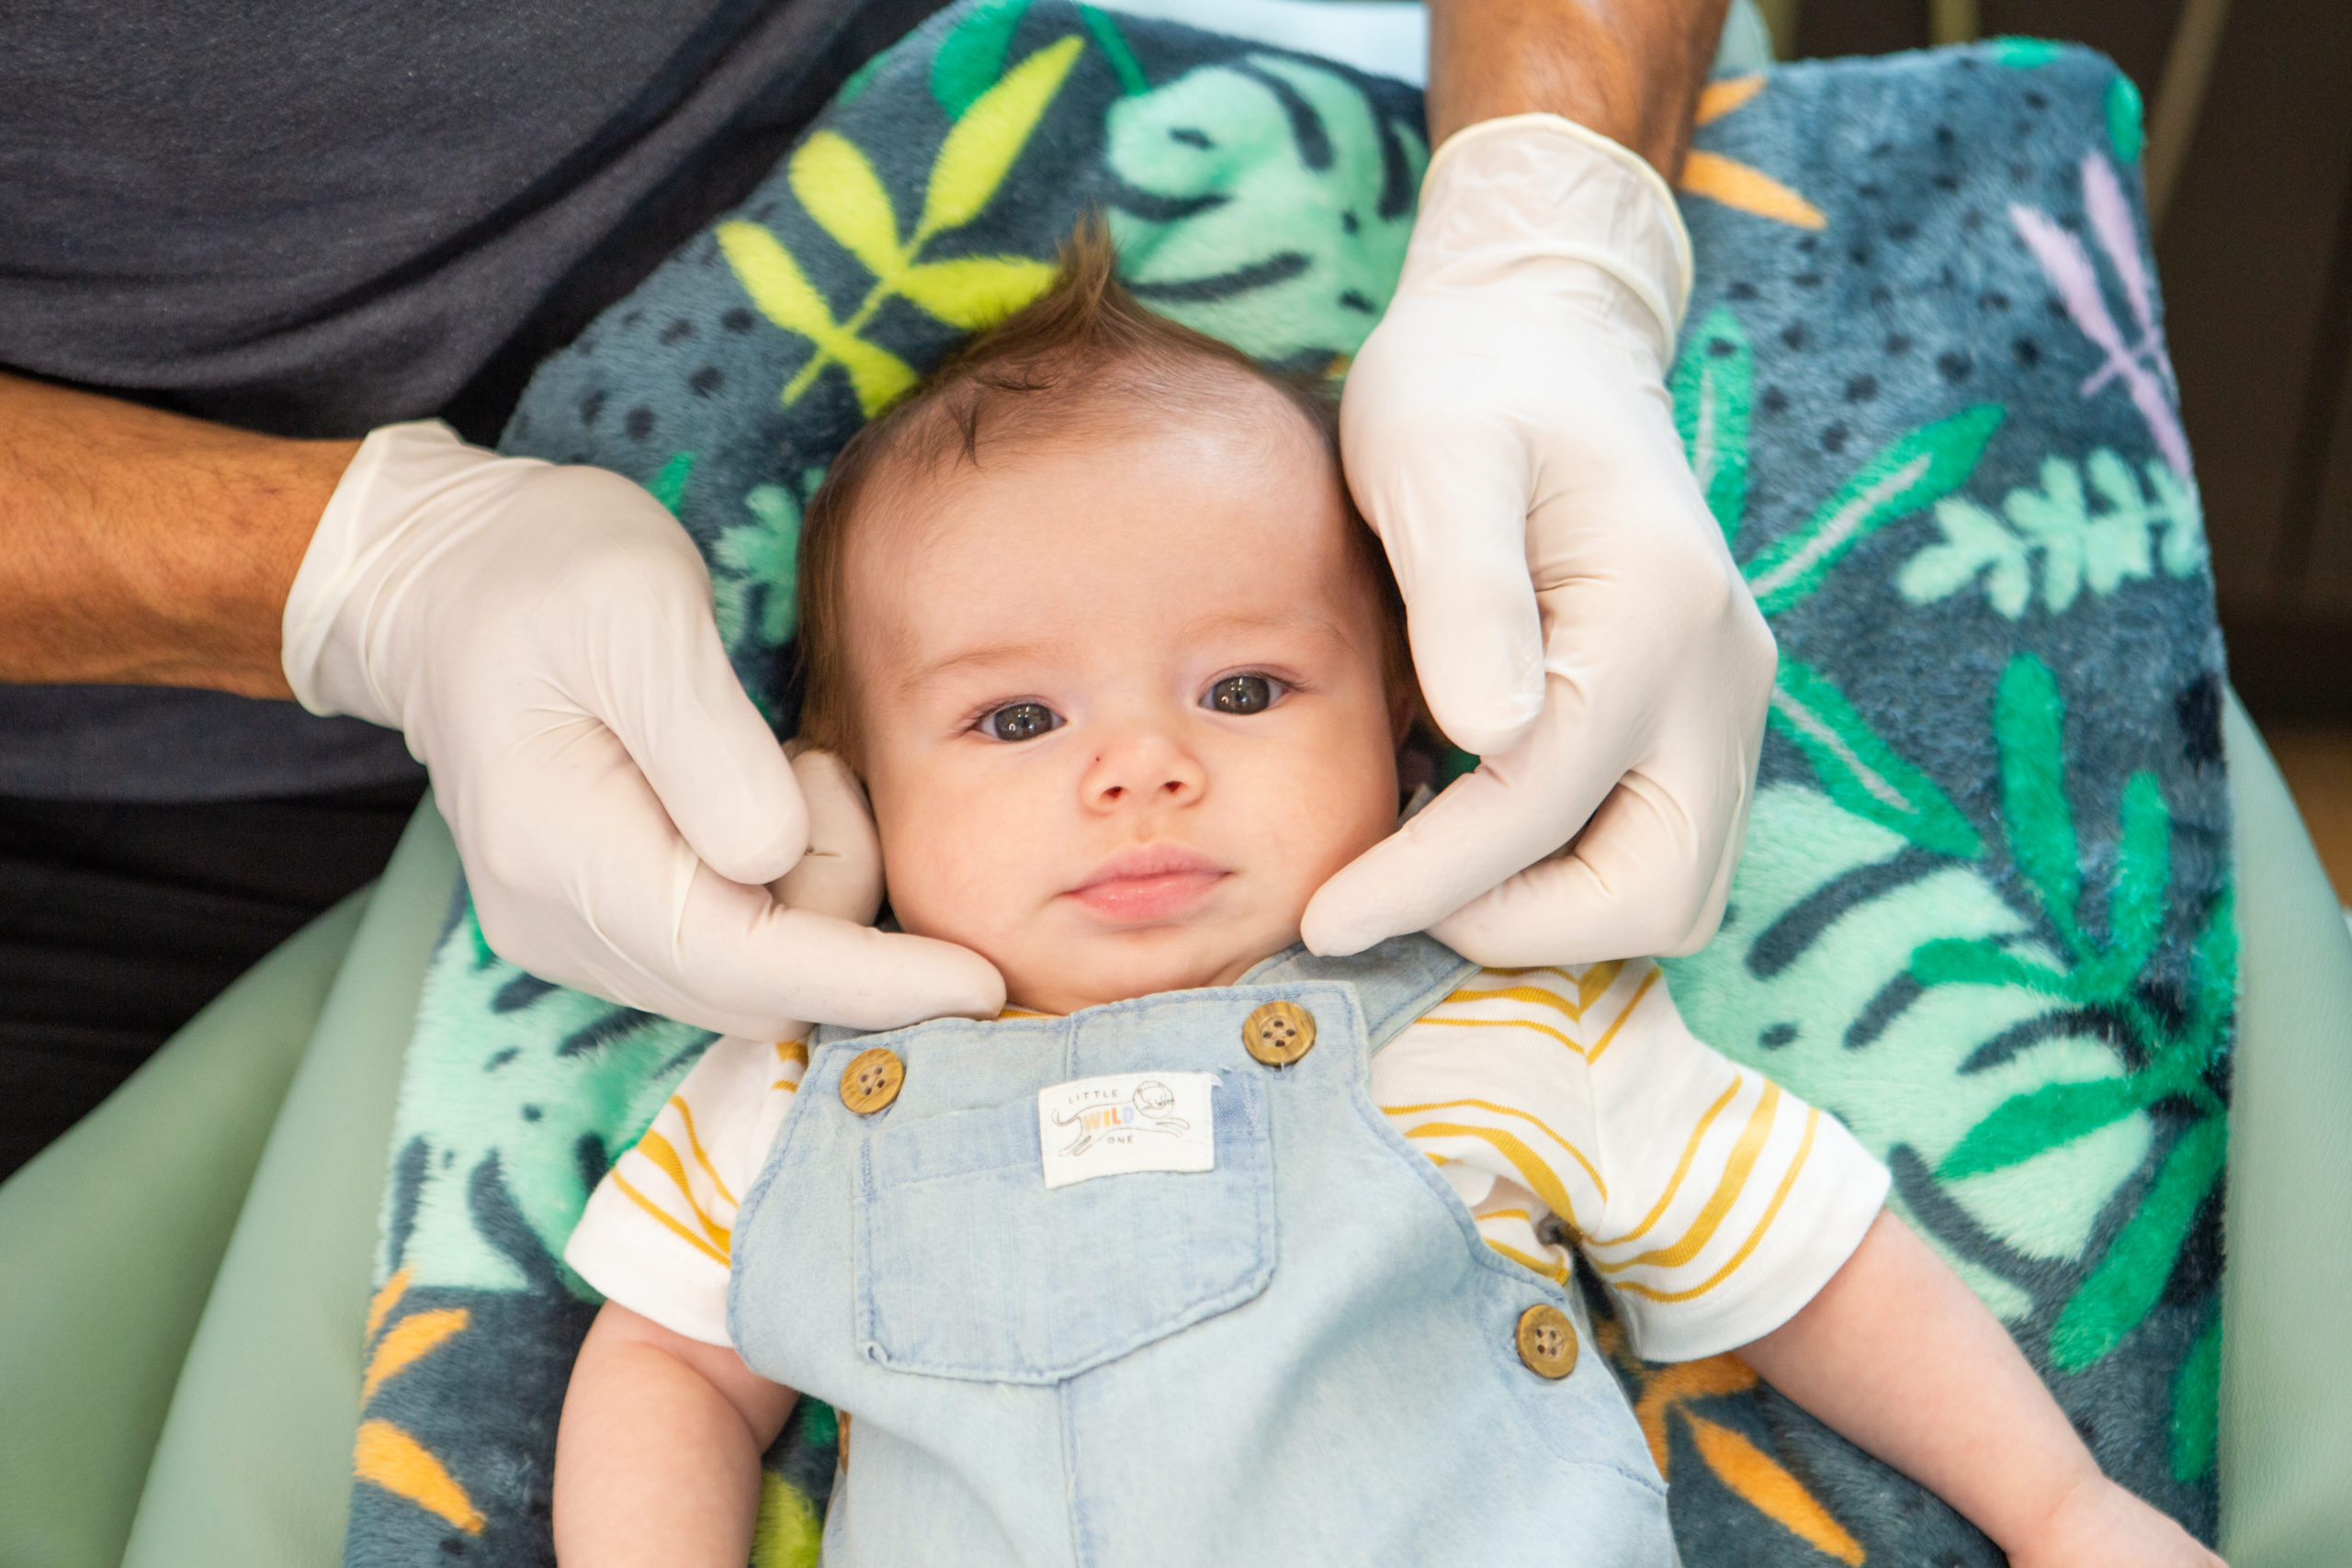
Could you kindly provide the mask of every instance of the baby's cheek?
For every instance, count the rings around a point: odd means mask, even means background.
[[[1368,737],[1352,729],[1331,750],[1325,786],[1311,798],[1312,836],[1318,864],[1317,881],[1339,869],[1394,829],[1398,806],[1395,758],[1384,734]]]
[[[1262,858],[1290,891],[1299,914],[1321,883],[1391,830],[1395,816],[1393,769],[1383,753],[1356,747],[1326,745],[1314,767],[1300,771],[1279,766],[1261,779],[1250,815]]]
[[[931,795],[917,808],[903,813],[904,822],[883,830],[885,870],[893,911],[905,931],[954,942],[987,953],[1001,942],[1020,891],[1018,841],[1005,830],[1001,816],[969,795],[941,791]]]
[[[975,913],[969,897],[962,891],[973,878],[964,861],[971,842],[968,835],[957,831],[957,823],[926,812],[918,820],[920,825],[884,834],[884,860],[887,889],[891,908],[903,929],[920,934],[961,941],[959,927],[970,923]]]

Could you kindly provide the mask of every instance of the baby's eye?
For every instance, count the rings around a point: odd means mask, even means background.
[[[1023,741],[1037,738],[1061,726],[1062,717],[1042,703],[1023,701],[1006,705],[985,715],[977,728],[990,738],[1004,741]]]
[[[1270,707],[1282,690],[1281,683],[1270,677],[1260,674],[1239,674],[1224,678],[1214,682],[1201,705],[1221,713],[1245,715],[1260,713]]]

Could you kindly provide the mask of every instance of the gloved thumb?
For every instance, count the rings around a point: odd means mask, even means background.
[[[862,925],[871,924],[881,906],[886,887],[878,837],[863,786],[846,764],[831,752],[810,749],[791,754],[791,766],[808,809],[809,844],[795,866],[770,889],[787,907]]]

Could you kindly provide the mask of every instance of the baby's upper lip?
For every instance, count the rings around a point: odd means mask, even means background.
[[[1223,874],[1227,869],[1196,852],[1177,844],[1159,843],[1133,846],[1118,851],[1102,861],[1086,879],[1069,891],[1077,894],[1107,883],[1187,874]]]

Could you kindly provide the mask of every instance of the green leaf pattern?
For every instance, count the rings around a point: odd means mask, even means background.
[[[2018,620],[2031,601],[2038,559],[2043,608],[2063,615],[2086,587],[2097,595],[2113,594],[2124,582],[2148,580],[2159,570],[2175,579],[2202,570],[2207,558],[2198,491],[2160,459],[2144,464],[2144,484],[2118,455],[2101,447],[2080,465],[2055,456],[2044,460],[2040,489],[2012,489],[1997,514],[1962,498],[1941,501],[1934,512],[1942,540],[1917,550],[1896,577],[1898,589],[1912,604],[1934,604],[1980,581],[1987,602],[2006,619]]]
[[[2026,655],[2011,662],[2002,676],[1992,716],[1999,747],[2003,812],[2013,858],[2051,919],[2070,942],[2080,942],[2077,911],[2081,889],[2079,851],[2064,779],[2064,708],[2053,674],[2041,660]]]
[[[932,95],[951,119],[957,119],[1002,76],[1012,37],[1029,9],[1028,0],[992,0],[971,9],[941,43],[932,61],[929,80]]]
[[[713,581],[718,624],[723,640],[729,648],[742,646],[747,634],[754,635],[763,646],[779,647],[791,637],[795,623],[798,538],[804,496],[813,493],[822,476],[822,469],[809,469],[799,478],[798,493],[778,483],[756,485],[744,496],[745,519],[725,529],[713,547]]]
[[[1736,545],[1746,502],[1749,417],[1752,400],[1753,354],[1744,330],[1727,307],[1718,306],[1696,327],[1690,348],[1678,360],[1669,382],[1678,430],[1695,476],[1728,545]]]
[[[1983,847],[1974,829],[1934,781],[1887,745],[1830,681],[1797,660],[1783,659],[1769,711],[1769,721],[1804,751],[1829,795],[1849,811],[1894,829],[1922,847],[1962,858],[1973,858]]]
[[[403,1094],[396,1107],[391,1149],[413,1152],[419,1185],[404,1194],[397,1181],[386,1190],[380,1236],[396,1237],[396,1212],[405,1201],[413,1211],[403,1255],[430,1260],[418,1283],[499,1291],[519,1290],[529,1284],[512,1254],[494,1246],[476,1220],[477,1187],[494,1179],[548,1255],[558,1258],[605,1162],[643,1130],[711,1034],[672,1021],[613,1009],[606,1001],[536,979],[491,953],[469,909],[476,942],[442,944],[428,966],[404,1081],[440,1086],[433,1095]],[[584,1299],[594,1299],[566,1269],[565,1282]],[[605,1142],[616,1126],[626,1130],[621,1138]],[[390,1274],[380,1259],[377,1278]]]
[[[2010,1099],[2057,1084],[2120,1086],[2126,1064],[2114,1044],[2093,1029],[2068,1025],[2060,1001],[2002,973],[1926,988],[1879,1022],[1884,998],[1904,994],[1917,950],[1939,939],[2013,952],[2023,964],[2055,961],[1977,863],[1953,860],[1847,908],[1785,963],[1772,960],[1773,938],[1827,887],[1886,864],[1909,847],[1906,836],[1850,813],[1821,792],[1779,784],[1758,793],[1723,933],[1694,955],[1663,961],[1677,1004],[1701,1037],[1837,1115],[1883,1161],[1907,1148],[1934,1169]],[[1998,1168],[1943,1181],[1942,1190],[1986,1234],[2029,1259],[2063,1262],[2081,1255],[2108,1205],[2144,1162],[2154,1135],[2150,1117],[2135,1108],[2090,1134]],[[1930,1224],[1908,1215],[1999,1315],[2015,1321],[2033,1305],[2027,1289],[1955,1252]],[[1984,1043],[2022,1031],[2037,1033],[2031,1043],[1988,1067],[1970,1066]]]
[[[1702,1035],[1838,1114],[1882,1159],[1910,1149],[1977,1226],[2021,1257],[2081,1264],[2051,1333],[2052,1364],[2077,1371],[2116,1350],[2152,1310],[2224,1166],[2226,1111],[2208,1076],[2227,1043],[2236,942],[2228,897],[2204,914],[2185,1010],[2155,1007],[2141,988],[2173,909],[2173,819],[2154,773],[2129,776],[2116,804],[2115,857],[2100,897],[2086,896],[2076,803],[2069,791],[2064,695],[2047,664],[2020,654],[2003,670],[1990,714],[1998,756],[1999,839],[1991,842],[1930,778],[1884,740],[1828,678],[1802,660],[1782,660],[1770,723],[1806,758],[1825,794],[1778,784],[1759,792],[1723,935],[1694,956],[1667,962],[1679,1002]],[[1948,599],[1976,581],[1997,614],[2019,619],[2037,586],[2050,614],[2133,581],[2202,571],[2206,555],[2195,486],[2160,461],[2137,474],[2113,451],[2042,461],[2040,488],[2012,490],[1996,514],[1958,495],[2002,423],[2003,409],[1984,403],[1907,432],[1875,455],[1817,509],[1750,558],[1742,570],[1768,617],[1795,610],[1864,537],[1931,507],[1942,539],[1917,550],[1895,573],[1894,590],[1914,606]],[[1739,321],[1720,306],[1695,327],[1669,381],[1681,441],[1726,541],[1737,544],[1744,517],[1753,352]],[[2216,1351],[2210,1329],[2176,1383],[2173,1469],[2191,1480],[2211,1462]],[[1894,883],[1847,908],[1787,960],[1775,935],[1844,877],[1869,870]],[[2028,1288],[1962,1256],[1923,1225],[1994,1310],[2014,1321],[2034,1304]],[[1898,855],[1926,851],[1945,863],[1921,875],[1894,876]],[[2085,1256],[2109,1204],[2132,1205],[2096,1256]],[[2039,47],[2020,41],[2002,51],[2003,62],[2030,70],[2043,62]],[[2005,862],[2015,870],[2022,904],[1988,874]],[[1980,1062],[1979,1050],[1995,1040],[2027,1041]],[[1883,1051],[1904,1052],[1902,1073],[1879,1065]],[[1758,1018],[1781,1021],[1744,1042]]]
[[[1769,616],[1781,613],[1807,597],[1847,553],[1881,526],[1919,510],[1957,487],[1966,478],[2003,418],[1998,405],[1982,404],[1908,432],[1876,455],[1804,522],[1780,537],[1747,565],[1746,575],[1760,608]]]
[[[1396,287],[1411,226],[1411,206],[1384,215],[1363,197],[1384,187],[1383,150],[1391,148],[1413,190],[1427,163],[1427,145],[1410,127],[1384,122],[1366,96],[1339,72],[1276,56],[1252,54],[1239,66],[1204,66],[1155,91],[1114,104],[1107,118],[1107,162],[1124,185],[1150,198],[1150,209],[1182,214],[1163,220],[1114,205],[1110,214],[1126,282],[1155,309],[1265,361],[1295,363],[1354,354]],[[1311,111],[1324,134],[1311,145],[1302,143],[1282,94],[1278,83]]]
[[[2226,1121],[2217,1113],[2196,1122],[2168,1150],[2147,1193],[2061,1314],[2051,1337],[2051,1360],[2062,1371],[2075,1371],[2092,1364],[2114,1350],[2156,1303],[2197,1215],[2223,1170],[2226,1152]]]

